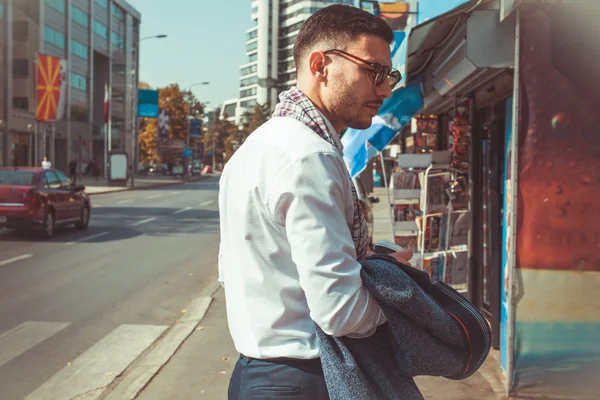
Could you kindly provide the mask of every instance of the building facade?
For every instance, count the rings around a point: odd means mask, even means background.
[[[78,160],[83,167],[92,159],[100,166],[104,165],[105,138],[104,115],[105,84],[112,88],[110,102],[112,150],[126,152],[131,155],[135,148],[137,120],[135,116],[138,80],[138,53],[140,13],[124,0],[1,0],[0,5],[0,71],[2,78],[0,82],[0,125],[2,137],[1,165],[39,165],[42,157],[46,155],[57,169],[66,170],[70,160]],[[62,120],[49,123],[36,123],[35,62],[37,52],[67,60],[67,76],[66,109]]]
[[[294,42],[303,23],[314,13],[320,9],[333,4],[341,4],[354,5],[354,0],[323,0],[319,1],[303,0],[253,0],[251,4],[251,13],[252,27],[246,32],[246,50],[248,58],[248,62],[240,67],[240,107],[245,110],[251,109],[258,104],[268,104],[272,109],[277,102],[277,94],[295,84],[296,80],[296,71],[292,53]]]

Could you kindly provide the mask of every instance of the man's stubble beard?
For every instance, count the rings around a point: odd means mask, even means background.
[[[367,122],[366,118],[361,118],[359,112],[361,108],[361,105],[353,94],[350,86],[345,84],[338,87],[340,88],[334,92],[334,105],[333,109],[337,117],[343,120],[345,125],[349,128],[360,129],[366,129],[370,127],[372,122],[370,117]]]

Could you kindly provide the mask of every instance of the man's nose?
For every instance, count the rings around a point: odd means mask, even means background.
[[[392,90],[390,85],[387,79],[382,83],[382,84],[376,87],[376,93],[379,98],[387,98],[391,97],[392,93]]]

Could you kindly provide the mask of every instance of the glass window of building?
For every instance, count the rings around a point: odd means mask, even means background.
[[[257,104],[257,103],[256,99],[252,99],[241,103],[241,107],[247,108],[256,106]]]
[[[72,5],[71,9],[72,17],[73,21],[85,27],[89,27],[88,16],[84,11],[77,7],[73,5]]]
[[[112,44],[116,47],[120,49],[124,49],[124,37],[119,34],[113,31],[111,32],[112,40]]]
[[[71,43],[71,53],[83,59],[87,60],[89,56],[89,47],[84,44],[72,38]]]
[[[28,21],[13,21],[13,39],[16,41],[27,41],[29,38],[29,26]]]
[[[28,97],[15,97],[17,96],[13,97],[13,108],[17,109],[28,110],[29,108],[29,101]]]
[[[258,44],[258,40],[247,45],[247,52],[249,52],[257,49]]]
[[[108,0],[95,0],[95,3],[99,5],[101,7],[105,9],[108,9]]]
[[[257,90],[256,88],[252,88],[250,89],[242,90],[240,93],[240,97],[242,98],[249,97],[257,94]]]
[[[83,91],[87,91],[87,78],[81,75],[72,72],[70,78],[70,82],[72,87],[79,90]]]
[[[124,20],[124,13],[122,9],[113,3],[111,3],[111,14],[116,18],[119,20]]]
[[[45,0],[45,3],[50,7],[63,14],[65,13],[65,0]]]
[[[109,38],[108,37],[107,26],[100,22],[101,21],[94,20],[94,32],[99,36],[105,39]]]
[[[25,78],[29,77],[29,60],[27,59],[13,59],[13,74],[14,78]]]
[[[53,29],[47,26],[44,26],[44,40],[48,43],[57,47],[61,49],[65,49],[65,38],[64,34]]]

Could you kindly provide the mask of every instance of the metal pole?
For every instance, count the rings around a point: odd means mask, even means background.
[[[187,122],[187,128],[186,147],[190,149],[191,131],[191,101],[192,100],[188,101],[188,105],[186,118]],[[189,165],[191,160],[186,160],[186,157],[184,157],[184,168],[185,166],[184,172],[185,170],[184,180],[186,180],[189,175],[191,171],[189,171]],[[190,97],[191,95],[191,90],[190,92]]]
[[[112,99],[112,89],[109,85],[108,92],[108,100],[109,104],[108,113],[108,130],[107,128],[108,136],[107,134],[108,138],[107,137],[108,143],[108,152],[110,153],[112,150],[112,114],[111,109],[112,109],[111,105]]]
[[[104,178],[108,180],[108,130],[107,123],[105,123],[103,127],[104,139]]]
[[[38,123],[36,120],[33,127],[34,129],[33,136],[34,134],[34,145],[33,143],[34,151],[34,159],[33,166],[38,166],[40,161],[39,156],[39,152],[38,145],[39,147],[38,130]]]
[[[51,126],[51,136],[49,152],[50,156],[49,157],[50,159],[54,164],[55,160],[55,145],[56,131],[56,127],[54,123]],[[56,164],[54,167],[56,168]]]
[[[382,170],[382,175],[384,179],[384,184],[386,188],[386,191],[389,207],[390,218],[392,235],[392,240],[395,244],[395,225],[392,200],[391,200],[385,167],[384,161],[383,152],[380,152],[379,154],[381,162]]]
[[[212,151],[213,149],[212,162],[212,172],[214,175],[216,168],[216,146],[216,132],[213,136]]]

